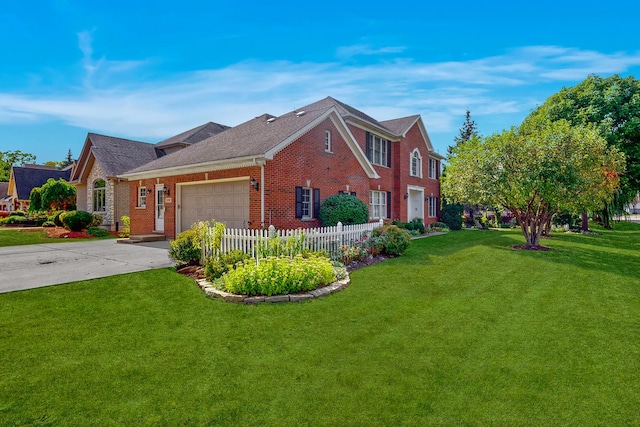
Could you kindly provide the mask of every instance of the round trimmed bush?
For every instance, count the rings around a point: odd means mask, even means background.
[[[411,237],[407,231],[394,225],[389,225],[374,230],[372,234],[374,241],[379,241],[382,248],[381,252],[391,255],[401,255],[409,246]]]
[[[362,224],[369,222],[369,213],[367,205],[361,200],[354,196],[346,194],[336,194],[325,199],[320,208],[319,216],[323,226],[335,226],[339,221],[344,225]]]
[[[70,211],[65,213],[61,218],[64,227],[72,231],[81,231],[89,226],[93,222],[94,218],[93,214],[85,211]]]

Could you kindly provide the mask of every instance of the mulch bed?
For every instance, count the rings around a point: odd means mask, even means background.
[[[517,250],[521,250],[540,251],[549,251],[550,249],[549,247],[538,245],[529,245],[525,244],[523,245],[514,245],[513,244],[512,249]]]
[[[78,232],[70,231],[64,228],[60,227],[53,227],[49,228],[46,228],[47,237],[50,238],[92,238],[94,237],[83,232]]]

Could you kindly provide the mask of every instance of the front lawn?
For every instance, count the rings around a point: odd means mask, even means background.
[[[561,235],[543,242],[553,250],[546,252],[514,251],[509,246],[525,241],[519,231],[460,231],[414,241],[405,256],[352,272],[352,285],[338,294],[304,303],[237,305],[207,298],[190,279],[165,269],[0,295],[0,425],[329,425],[546,425],[640,425],[640,225],[620,224],[618,230],[593,236]]]
[[[54,238],[47,237],[47,232],[41,228],[26,228],[16,229],[9,227],[0,227],[0,247],[11,246],[37,244],[75,241],[75,239],[52,237]],[[107,237],[92,237],[92,239],[116,238],[112,235]]]

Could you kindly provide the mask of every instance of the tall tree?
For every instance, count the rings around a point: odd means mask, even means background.
[[[468,108],[465,113],[465,120],[462,126],[459,131],[459,135],[454,136],[454,146],[448,146],[447,151],[448,156],[452,155],[455,148],[456,147],[472,138],[473,137],[478,135],[477,127],[475,121],[471,119],[471,114]]]
[[[60,167],[63,168],[64,168],[72,164],[74,160],[73,159],[71,149],[69,149],[66,157],[64,161],[62,162],[61,163]]]
[[[448,172],[442,183],[442,190],[446,197],[456,202],[487,205],[507,208],[516,216],[526,240],[525,248],[534,249],[541,248],[539,240],[546,223],[559,210],[576,211],[587,208],[595,208],[609,199],[619,184],[619,176],[624,170],[624,154],[614,147],[610,147],[593,127],[572,126],[565,120],[552,122],[541,115],[535,115],[526,119],[520,127],[484,138],[473,138],[457,147],[449,160]]]
[[[617,206],[604,205],[605,210],[601,212],[606,226],[611,208],[618,211],[640,191],[640,80],[635,80],[633,76],[624,78],[616,75],[607,78],[591,75],[575,87],[565,88],[548,98],[533,114],[543,114],[551,120],[565,119],[575,125],[593,124],[605,140],[612,146],[616,147],[626,155],[626,171],[621,177],[620,192],[614,200],[618,201]]]
[[[34,188],[30,195],[30,210],[35,211],[44,210],[48,211],[61,210],[71,210],[76,208],[76,187],[70,184],[65,180],[61,178],[57,180],[49,178],[46,183],[39,187]]]
[[[12,166],[19,166],[23,165],[27,163],[35,163],[36,159],[35,155],[29,153],[25,153],[19,150],[11,151],[0,152],[0,181],[9,181]]]

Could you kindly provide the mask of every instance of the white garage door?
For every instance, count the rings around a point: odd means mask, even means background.
[[[225,222],[228,228],[247,228],[249,219],[249,180],[209,184],[186,185],[181,187],[181,205],[180,232],[189,229],[194,222],[214,219],[220,222]]]

